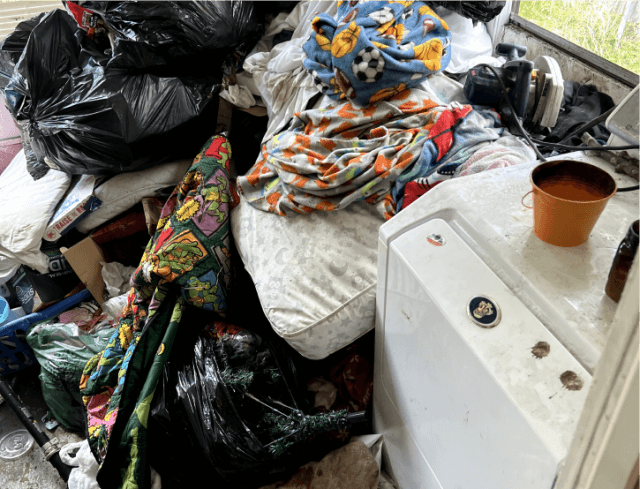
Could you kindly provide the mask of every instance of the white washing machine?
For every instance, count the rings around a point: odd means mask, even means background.
[[[603,292],[616,248],[632,222],[638,218],[638,192],[620,193],[611,199],[586,244],[572,248],[559,248],[540,241],[532,232],[532,211],[522,206],[521,199],[530,190],[529,173],[537,163],[533,163],[452,180],[433,189],[380,228],[379,239],[374,406],[375,431],[385,437],[384,464],[402,489],[551,489],[560,463],[567,454],[616,306]],[[586,161],[608,170],[622,187],[638,184],[629,177],[615,174],[612,167],[600,159],[577,153],[563,157]]]

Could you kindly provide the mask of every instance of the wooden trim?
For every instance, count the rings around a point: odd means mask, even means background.
[[[519,2],[514,2],[509,23],[514,25],[524,30],[528,33],[544,41],[593,68],[615,79],[631,88],[633,88],[640,83],[640,77],[636,74],[589,51],[525,19],[513,11],[519,9]]]

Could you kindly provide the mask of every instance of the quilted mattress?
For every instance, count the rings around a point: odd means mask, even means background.
[[[243,199],[233,211],[231,221],[233,236],[246,269],[253,279],[264,312],[276,333],[306,358],[319,360],[344,347],[374,328],[378,230],[384,220],[372,205],[360,202],[338,212],[315,212],[311,214],[283,217],[255,209]]]

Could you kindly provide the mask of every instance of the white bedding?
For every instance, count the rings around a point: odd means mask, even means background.
[[[351,343],[374,327],[375,291],[377,272],[377,243],[378,229],[384,221],[373,206],[361,201],[338,212],[316,212],[312,214],[283,217],[255,209],[242,198],[240,204],[232,211],[231,222],[234,239],[246,268],[253,280],[263,309],[274,330],[302,355],[310,359],[321,359]]]
[[[144,170],[116,175],[97,187],[93,194],[103,202],[98,209],[90,214],[77,225],[79,232],[87,233],[129,209],[146,197],[152,197],[163,188],[176,185],[181,180],[191,164],[192,160],[182,160],[175,162],[161,164]]]
[[[270,51],[258,52],[246,58],[243,69],[251,75],[262,99],[266,104],[269,117],[268,127],[263,140],[269,139],[286,125],[296,113],[304,110],[308,101],[319,92],[302,63],[306,57],[302,47],[311,33],[311,21],[316,14],[322,12],[332,15],[337,12],[337,1],[301,1],[293,10],[290,15],[283,19],[279,17],[271,25],[265,37],[270,40],[275,33],[285,29],[295,29],[291,40],[276,45]],[[259,44],[262,49],[266,49],[267,44]]]
[[[438,7],[436,11],[439,16],[447,22],[452,34],[452,41],[451,60],[445,71],[449,73],[464,73],[474,66],[481,63],[487,63],[494,66],[500,65],[504,63],[504,58],[494,58],[492,41],[485,24],[479,23],[474,26],[472,20],[450,11],[442,7]]]
[[[24,152],[22,149],[14,158],[10,164],[0,176],[0,279],[9,279],[19,264],[24,264],[42,273],[48,273],[48,258],[40,249],[45,230],[60,201],[69,187],[71,180],[71,176],[59,171],[51,170],[40,179],[34,181],[27,171]]]

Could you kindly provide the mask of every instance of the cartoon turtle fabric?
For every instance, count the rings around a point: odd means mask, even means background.
[[[359,107],[387,98],[407,88],[415,87],[427,77],[446,68],[451,58],[450,45],[451,34],[447,25],[433,10],[421,2],[401,1],[377,1],[365,2],[341,1],[335,19],[326,14],[320,14],[312,20],[313,33],[303,47],[308,57],[304,63],[318,88],[330,98],[348,100]]]
[[[101,487],[147,488],[150,484],[146,456],[148,415],[155,390],[179,328],[189,328],[189,324],[181,324],[183,313],[189,304],[224,316],[228,291],[232,281],[229,222],[230,209],[239,201],[230,173],[231,148],[228,140],[220,135],[208,141],[163,208],[155,235],[151,239],[131,280],[133,286],[128,297],[128,303],[106,348],[86,364],[80,384],[87,420],[89,444],[100,465],[97,479]]]

